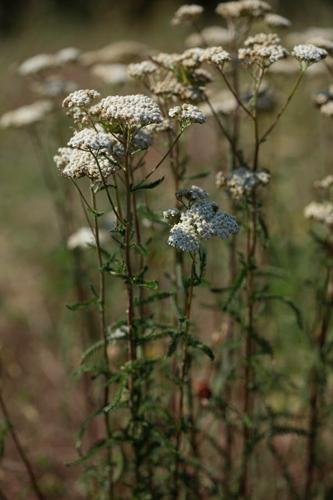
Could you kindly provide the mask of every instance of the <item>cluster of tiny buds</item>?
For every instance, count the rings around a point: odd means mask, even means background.
[[[20,65],[18,69],[19,74],[23,76],[28,76],[40,74],[52,69],[66,64],[75,62],[79,59],[80,53],[79,49],[72,47],[69,47],[62,49],[55,54],[39,54],[29,58]]]
[[[265,15],[265,22],[269,27],[274,28],[287,28],[291,27],[291,23],[292,24],[290,20],[284,17],[274,13],[269,13]]]
[[[314,183],[314,187],[317,189],[326,190],[328,190],[333,187],[333,175],[328,175],[323,179]]]
[[[231,19],[235,20],[238,18],[244,18],[253,19],[260,18],[271,11],[271,6],[267,2],[259,0],[241,0],[237,1],[231,1],[223,3],[218,4],[216,8],[216,13],[227,19]]]
[[[104,123],[105,122],[113,126],[118,126],[127,127],[133,129],[138,129],[148,125],[161,123],[163,119],[161,112],[157,104],[150,97],[143,95],[127,95],[123,96],[109,96],[103,99],[97,104],[90,109],[90,114]]]
[[[239,200],[246,196],[250,195],[257,187],[266,186],[270,181],[271,176],[269,171],[265,169],[259,169],[255,171],[252,171],[246,167],[240,167],[233,170],[230,174],[226,175],[222,172],[218,172],[216,176],[216,184],[218,188],[225,188],[234,200]]]
[[[149,60],[146,60],[139,63],[133,63],[128,66],[128,73],[131,78],[136,79],[143,79],[150,75],[154,73],[158,70],[158,66],[153,62]]]
[[[93,89],[81,89],[75,91],[71,93],[64,99],[63,104],[67,114],[72,117],[75,123],[81,123],[85,124],[88,123],[87,113],[87,109],[91,104],[94,101],[100,97],[100,93]]]
[[[171,21],[171,25],[181,25],[186,23],[195,22],[202,14],[204,10],[202,6],[195,4],[185,4],[178,8],[173,17]]]
[[[96,239],[94,234],[90,227],[82,227],[69,236],[67,242],[67,246],[70,250],[85,249],[90,248],[88,247],[96,246]],[[99,233],[99,243],[102,244],[106,243],[109,238],[108,232],[100,228]]]
[[[317,63],[326,58],[328,54],[326,50],[318,47],[312,44],[303,44],[297,45],[293,48],[292,54],[301,64],[301,66],[307,67],[312,64]]]
[[[29,105],[23,106],[14,110],[7,112],[1,116],[0,121],[0,128],[16,128],[27,127],[33,125],[42,121],[46,116],[46,115],[52,111],[53,105],[51,101],[47,100],[39,100],[34,103]]]
[[[248,64],[256,64],[261,67],[267,68],[276,62],[287,57],[288,52],[280,43],[280,39],[276,34],[270,33],[269,34],[261,33],[247,39],[244,44],[245,48],[239,49],[238,56],[240,60]]]
[[[184,252],[196,252],[199,250],[201,241],[210,239],[215,236],[225,239],[235,234],[239,231],[239,227],[233,216],[219,210],[217,205],[209,200],[208,193],[195,185],[190,188],[179,190],[176,194],[177,199],[183,200],[187,200],[188,204],[187,208],[181,211],[177,209],[172,209],[164,212],[164,216],[167,222],[172,225],[168,240],[168,244]]]
[[[305,218],[314,220],[314,221],[322,223],[326,225],[331,228],[333,227],[333,203],[327,201],[322,202],[311,202],[304,210],[304,214]]]
[[[170,109],[168,114],[170,118],[174,118],[184,127],[194,123],[202,124],[206,121],[206,117],[202,111],[197,107],[190,104],[185,103],[180,106],[176,106]]]

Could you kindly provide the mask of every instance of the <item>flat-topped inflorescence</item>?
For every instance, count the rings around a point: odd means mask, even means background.
[[[327,176],[321,180],[314,183],[314,187],[317,189],[324,190],[328,190],[333,187],[333,175],[329,175]]]
[[[186,46],[190,47],[211,46],[222,46],[229,45],[233,39],[233,35],[231,31],[226,28],[219,26],[210,26],[205,28],[199,33],[193,33],[187,37],[186,42]]]
[[[68,147],[62,147],[58,149],[58,153],[54,157],[54,161],[62,176],[73,179],[78,179],[82,177],[87,177],[93,181],[101,181],[108,178],[112,174],[116,173],[119,169],[119,165],[114,160],[111,156],[100,155],[97,162],[95,156],[90,152]]]
[[[73,121],[76,123],[85,125],[89,123],[89,118],[88,109],[92,102],[99,98],[100,98],[100,93],[93,89],[81,89],[73,92],[66,97],[63,102],[63,107],[66,111],[66,114],[72,117]]]
[[[40,122],[52,111],[53,107],[53,103],[48,100],[39,100],[29,105],[23,106],[14,110],[9,111],[3,114],[0,118],[0,128],[16,128],[27,127],[35,124]]]
[[[153,124],[158,124],[162,122],[163,118],[160,110],[158,106],[150,97],[142,95],[126,95],[124,96],[110,96],[103,99],[97,104],[90,109],[90,114],[99,121],[100,121],[104,124],[117,127],[122,127],[134,129],[138,129]]]
[[[305,218],[314,220],[314,221],[325,224],[331,228],[333,227],[333,203],[329,201],[325,201],[321,202],[312,202],[304,208],[304,214]]]
[[[251,36],[245,40],[244,45],[245,47],[239,49],[238,54],[239,59],[249,65],[256,64],[260,67],[267,68],[278,61],[284,59],[288,56],[288,51],[281,44],[280,38],[276,34],[272,33],[267,34],[265,33],[260,33],[254,36]]]
[[[181,211],[177,209],[172,209],[164,212],[164,216],[168,223],[172,225],[168,240],[168,244],[184,252],[198,252],[202,240],[208,240],[215,236],[225,239],[235,234],[239,231],[239,227],[234,217],[224,212],[220,211],[216,203],[210,201],[208,193],[195,185],[190,188],[181,190],[176,193],[176,197],[183,202],[185,209]]]
[[[96,239],[94,234],[90,227],[82,227],[70,235],[67,241],[67,247],[71,250],[76,250],[81,249],[81,250],[96,246]],[[109,235],[106,230],[100,229],[99,232],[99,243],[103,244],[107,242]]]
[[[216,8],[216,13],[227,19],[231,19],[236,20],[242,18],[255,19],[263,17],[267,13],[271,11],[271,6],[267,2],[259,0],[241,0],[237,1],[231,1],[223,3],[218,4]]]
[[[285,17],[279,15],[274,13],[269,13],[265,15],[264,20],[267,25],[272,28],[287,28],[291,27],[291,21]]]
[[[185,127],[191,124],[196,123],[201,124],[206,121],[206,117],[202,111],[197,107],[190,104],[185,103],[180,106],[176,106],[170,109],[168,114],[170,118],[174,118],[178,120],[181,126]]]
[[[312,64],[317,63],[326,58],[328,54],[326,50],[316,46],[312,44],[303,44],[297,45],[293,48],[292,54],[301,64],[301,65],[305,64],[305,66],[309,66]]]
[[[216,184],[218,188],[225,188],[234,199],[238,200],[250,195],[257,188],[261,186],[266,186],[270,181],[271,176],[269,171],[265,169],[260,169],[253,171],[245,167],[240,167],[233,170],[230,174],[226,175],[222,172],[218,172],[216,179]]]
[[[158,66],[152,61],[148,60],[146,60],[139,63],[133,63],[128,66],[128,73],[131,78],[136,79],[143,79],[150,75],[154,73],[158,70]]]
[[[204,10],[202,6],[197,4],[185,4],[178,8],[173,17],[171,21],[171,25],[180,25],[188,23],[195,22],[202,14]]]

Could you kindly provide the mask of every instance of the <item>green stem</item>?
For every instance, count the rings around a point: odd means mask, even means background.
[[[105,408],[109,405],[110,391],[110,387],[108,381],[110,370],[109,365],[107,329],[105,311],[105,273],[103,267],[103,262],[102,251],[100,243],[99,225],[97,213],[97,204],[95,191],[93,186],[91,186],[91,193],[92,205],[94,212],[94,231],[96,246],[96,252],[99,269],[99,310],[100,332],[100,336],[103,341],[103,350],[105,369],[105,376],[104,397],[103,404]],[[109,496],[110,500],[114,498],[113,493],[114,489],[112,463],[112,450],[110,445],[106,449],[107,455],[107,464],[109,471],[108,475],[109,479]],[[104,414],[104,420],[107,437],[110,444],[112,437],[112,433],[109,415],[106,411]]]
[[[179,493],[179,476],[180,456],[182,444],[184,415],[185,397],[185,391],[186,379],[188,375],[189,368],[188,338],[190,325],[191,311],[193,296],[193,287],[195,272],[195,262],[194,258],[192,262],[190,283],[186,290],[184,309],[184,315],[186,323],[183,336],[182,349],[181,370],[179,384],[179,393],[178,410],[177,414],[178,418],[178,423],[176,437],[176,457],[174,479],[174,496],[177,500]]]
[[[260,139],[260,144],[261,144],[266,141],[267,138],[275,128],[279,121],[282,116],[286,110],[297,90],[302,80],[306,70],[302,70],[299,75],[294,86],[291,91],[285,103],[282,107],[280,111],[277,115],[270,127],[265,132]]]

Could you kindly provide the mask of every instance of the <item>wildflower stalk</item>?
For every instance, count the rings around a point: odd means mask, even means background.
[[[190,278],[188,283],[183,282],[185,286],[184,309],[184,315],[185,327],[182,338],[182,349],[179,384],[179,393],[177,417],[178,420],[176,438],[175,454],[174,492],[174,496],[177,500],[179,493],[179,473],[180,459],[182,444],[185,409],[185,388],[189,374],[190,366],[190,361],[188,349],[188,338],[190,326],[191,311],[192,305],[195,274],[195,257],[191,255],[192,261]],[[194,435],[192,434],[192,448],[197,448],[196,444],[193,440]]]
[[[100,242],[99,229],[96,194],[94,186],[92,184],[90,188],[92,205],[94,216],[94,231],[96,246],[96,253],[99,269],[99,310],[100,336],[103,341],[103,350],[105,377],[105,381],[103,403],[104,408],[107,408],[109,404],[110,392],[108,380],[110,371],[108,353],[108,345],[107,330],[105,310],[105,276],[102,253]],[[104,421],[108,444],[106,451],[109,485],[109,499],[113,498],[113,486],[112,451],[110,443],[112,438],[112,433],[109,414],[109,411],[104,411]]]
[[[132,423],[135,428],[137,421],[137,404],[139,397],[135,386],[134,365],[137,358],[136,335],[134,321],[134,301],[133,278],[133,271],[131,249],[131,241],[133,229],[132,195],[131,188],[131,180],[129,150],[131,138],[128,130],[124,141],[125,143],[124,169],[125,179],[126,200],[125,217],[125,237],[124,246],[126,271],[127,275],[126,280],[127,295],[128,299],[127,315],[128,337],[128,359],[131,365],[131,372],[129,380],[130,408]],[[140,455],[139,444],[134,436],[133,448],[134,447],[135,472],[136,486],[140,485]]]
[[[306,69],[307,68],[303,68],[300,73],[296,81],[294,86],[291,91],[286,101],[279,112],[271,125],[263,134],[260,139],[260,144],[261,144],[266,141],[266,140],[273,130],[274,130],[280,119],[286,110],[295,94],[299,87],[303,79]]]
[[[251,417],[253,401],[251,395],[253,374],[252,369],[253,345],[253,336],[255,332],[254,315],[254,309],[255,305],[254,296],[254,272],[256,268],[257,234],[257,220],[258,218],[256,189],[253,189],[247,212],[248,218],[247,224],[246,247],[247,274],[246,285],[247,321],[247,327],[245,345],[244,389],[243,410],[243,439],[242,460],[240,484],[240,498],[246,498],[248,494],[249,443],[250,435],[249,421]],[[260,69],[254,84],[253,101],[253,115],[254,149],[252,169],[254,173],[258,169],[260,142],[259,133],[259,123],[257,109],[257,99],[264,74],[264,70]]]
[[[18,453],[23,464],[26,470],[29,477],[30,483],[35,495],[38,500],[45,500],[45,498],[39,487],[37,479],[34,471],[28,456],[25,451],[22,445],[10,415],[1,390],[0,390],[0,406],[8,427],[9,432],[12,438]]]
[[[310,389],[308,434],[306,458],[306,467],[304,497],[305,500],[310,500],[313,495],[313,487],[315,471],[317,466],[316,453],[317,443],[321,420],[320,414],[321,406],[321,397],[325,388],[325,382],[322,371],[325,369],[325,349],[329,327],[332,315],[333,295],[333,284],[332,267],[328,265],[325,282],[325,292],[324,303],[322,308],[320,321],[314,339],[316,347],[316,353],[319,359],[316,361],[316,365],[312,370],[310,382]]]

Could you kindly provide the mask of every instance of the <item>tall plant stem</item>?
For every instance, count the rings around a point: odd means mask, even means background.
[[[132,197],[131,186],[131,179],[129,155],[129,146],[130,140],[129,133],[126,134],[125,159],[124,171],[125,173],[126,207],[125,236],[124,246],[125,256],[125,262],[127,274],[127,283],[126,283],[128,302],[127,315],[128,337],[128,358],[132,366],[137,359],[136,334],[134,322],[134,301],[133,278],[133,273],[131,249],[131,241],[133,226]],[[138,394],[135,385],[135,379],[132,368],[129,381],[130,407],[132,423],[135,424],[137,420],[137,404]],[[140,480],[140,451],[138,443],[134,441],[135,465],[135,470],[136,486],[139,486]]]
[[[235,95],[238,105],[234,112],[233,117],[232,135],[234,147],[237,151],[240,139],[240,110],[242,106],[241,99],[238,97],[240,93],[240,78],[237,58],[233,56],[231,69],[232,87],[222,71],[222,76],[230,90]],[[233,468],[233,459],[234,427],[226,415],[226,420],[224,425],[225,433],[224,475],[224,486],[226,494],[230,496],[231,484]],[[230,245],[228,255],[229,263],[228,267],[229,271],[229,275],[228,280],[231,287],[237,275],[237,244],[234,238]],[[227,405],[232,404],[233,394],[233,385],[231,380],[226,379],[224,387],[224,392],[223,397]],[[228,370],[232,369],[235,362],[235,352],[231,349],[226,349],[224,360]],[[234,320],[230,314],[228,318],[226,336],[227,342],[231,342],[234,334]],[[237,167],[237,157],[231,147],[231,164],[229,167],[229,172]],[[233,29],[234,34],[232,45],[232,52],[234,56],[237,56],[237,44],[236,33]],[[234,204],[231,199],[230,204],[234,212]]]
[[[320,406],[321,392],[323,388],[320,380],[321,376],[319,372],[325,363],[324,354],[323,352],[326,344],[327,336],[332,315],[333,297],[332,286],[333,288],[332,277],[332,269],[328,268],[327,273],[325,287],[325,305],[322,312],[322,317],[319,326],[315,335],[315,339],[317,354],[320,358],[319,362],[321,366],[317,366],[313,368],[310,381],[309,422],[308,426],[309,434],[307,445],[306,470],[306,478],[304,494],[304,500],[311,500],[313,493],[313,487],[315,472],[317,466],[316,461],[316,453],[318,434],[320,426]]]
[[[176,437],[176,455],[174,481],[174,498],[177,499],[179,494],[179,476],[180,456],[182,444],[184,415],[185,401],[185,391],[186,379],[188,374],[189,364],[188,341],[193,293],[193,285],[195,269],[195,262],[193,259],[192,263],[190,283],[186,290],[185,296],[184,313],[186,323],[183,335],[182,350],[179,389],[178,412],[177,410],[178,423]]]
[[[305,69],[303,69],[300,73],[296,81],[294,86],[291,91],[286,101],[279,112],[271,125],[264,133],[261,137],[260,140],[260,144],[261,144],[266,141],[266,140],[273,130],[274,130],[280,119],[286,110],[297,90],[302,80],[305,73]]]
[[[255,330],[254,319],[254,272],[256,265],[255,261],[256,257],[257,237],[257,201],[256,190],[254,189],[251,195],[248,213],[248,221],[246,251],[247,268],[246,291],[247,313],[247,327],[245,345],[244,389],[243,408],[243,438],[242,461],[240,483],[239,494],[240,498],[247,498],[248,492],[248,482],[249,452],[248,447],[250,435],[249,421],[252,411],[252,403],[251,390],[253,374],[252,369],[253,343],[253,335]],[[254,89],[254,109],[253,113],[254,119],[254,153],[252,170],[256,171],[258,167],[260,146],[259,129],[259,125],[257,113],[257,98],[264,72],[260,71]]]
[[[38,484],[37,479],[30,461],[21,443],[14,425],[12,421],[4,399],[1,390],[0,392],[0,404],[2,412],[6,420],[10,434],[12,438],[18,453],[23,464],[26,470],[29,477],[30,483],[35,495],[38,500],[46,500],[40,489]]]
[[[94,212],[94,231],[96,246],[96,252],[99,269],[99,320],[100,336],[103,341],[103,350],[105,369],[105,378],[104,397],[103,404],[105,408],[109,405],[110,392],[108,380],[110,371],[108,353],[108,345],[107,330],[105,310],[105,273],[103,267],[103,262],[102,251],[100,242],[99,225],[97,211],[97,204],[95,191],[93,186],[91,186],[91,199]],[[107,465],[109,470],[108,474],[109,482],[109,496],[110,500],[113,498],[114,487],[113,480],[112,453],[111,445],[109,444],[106,451],[107,457]],[[104,416],[105,429],[109,443],[111,443],[112,435],[109,413],[105,411]]]

